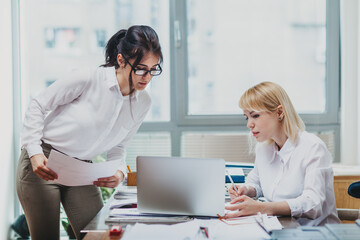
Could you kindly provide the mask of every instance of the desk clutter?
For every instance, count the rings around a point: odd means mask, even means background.
[[[123,225],[124,233],[121,239],[201,239],[237,239],[241,236],[242,239],[271,239],[270,232],[276,229],[283,229],[277,217],[260,214],[252,216],[233,218],[231,219],[194,217],[179,215],[159,214],[143,213],[138,211],[137,206],[137,192],[136,187],[121,186],[114,195],[113,199],[109,204],[110,211],[108,216],[105,220],[106,224],[110,225]]]

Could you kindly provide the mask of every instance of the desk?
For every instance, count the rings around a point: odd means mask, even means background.
[[[87,233],[84,239],[82,240],[112,240],[119,239],[122,237],[111,237],[110,239],[108,231],[110,227],[110,225],[105,224],[105,220],[109,215],[111,202],[114,200],[114,195],[117,190],[114,193],[101,210],[94,218],[82,231]],[[301,225],[293,218],[289,217],[279,217],[278,219],[285,229],[286,228],[295,228]],[[124,227],[128,224],[133,224],[135,223],[130,223],[124,222],[120,224]],[[126,187],[129,188],[135,188],[133,187]]]

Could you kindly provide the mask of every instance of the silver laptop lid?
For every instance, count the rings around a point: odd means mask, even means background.
[[[137,180],[138,210],[141,212],[201,216],[217,216],[217,214],[224,215],[225,193],[225,161],[221,159],[186,158],[178,157],[166,157],[138,156],[136,160],[137,162]]]

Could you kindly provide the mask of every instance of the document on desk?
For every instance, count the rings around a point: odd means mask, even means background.
[[[137,216],[148,216],[161,217],[165,217],[180,216],[178,215],[160,214],[147,213],[143,213],[139,212],[137,208],[114,208],[110,210],[109,216],[112,217],[118,217]]]
[[[220,240],[224,239],[231,240],[245,239],[256,240],[271,239],[270,235],[265,232],[260,226],[255,223],[252,224],[235,226],[228,225],[216,219],[202,220],[194,219],[196,220],[189,221],[185,223],[180,223],[171,225],[159,224],[140,224],[138,223],[133,226],[126,229],[122,239],[130,239],[134,240],[145,239],[187,239],[191,240],[198,239],[209,239]],[[200,230],[205,228],[207,229],[206,235]]]
[[[133,206],[137,204],[137,199],[136,197],[132,197],[132,198],[117,200],[119,199],[114,199],[110,204],[110,209],[121,208],[127,206]]]
[[[266,214],[257,214],[259,215],[255,215],[240,217],[230,218],[226,219],[222,218],[219,220],[229,225],[239,225],[256,224],[260,225],[265,231],[270,232],[274,230],[281,230],[283,227],[280,222],[276,216],[269,216]]]
[[[114,208],[110,210],[109,217],[105,220],[107,224],[108,223],[127,222],[160,223],[176,223],[185,222],[193,219],[191,217],[185,216],[172,215],[162,214],[140,213],[137,209],[138,208]]]
[[[197,239],[200,230],[200,226],[194,221],[189,222],[176,224],[171,225],[157,224],[146,225],[148,224],[137,223],[133,226],[126,230],[122,239],[126,240],[131,239],[131,240],[138,239],[136,240],[145,239],[149,239],[166,240],[170,239],[174,240],[193,239]]]
[[[51,150],[47,163],[47,167],[51,169],[58,174],[58,178],[53,182],[67,186],[74,186],[91,185],[99,178],[112,176],[120,165],[122,160],[111,161],[107,161],[102,163],[89,163],[73,158],[61,153],[54,150]]]
[[[118,200],[126,200],[130,198],[137,198],[137,189],[135,188],[131,188],[133,189],[120,189],[114,194],[114,198]]]

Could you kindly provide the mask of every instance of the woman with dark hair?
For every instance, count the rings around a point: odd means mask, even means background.
[[[126,30],[121,30],[111,37],[106,46],[106,63],[94,70],[84,69],[74,71],[64,78],[56,81],[32,100],[25,115],[22,137],[22,150],[17,169],[17,192],[29,226],[31,239],[59,239],[59,224],[60,202],[64,208],[77,239],[81,239],[80,230],[84,228],[103,206],[101,196],[98,187],[108,187],[113,188],[123,181],[126,172],[125,155],[125,147],[141,125],[151,105],[151,99],[145,89],[153,77],[161,74],[162,70],[160,65],[163,60],[162,52],[157,34],[150,26],[133,26]],[[122,164],[115,170],[113,176],[98,179],[93,185],[69,187],[57,184],[51,181],[57,178],[57,174],[46,166],[47,161],[51,148],[82,161],[89,161],[98,155],[107,152],[107,161],[122,160]]]

